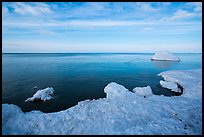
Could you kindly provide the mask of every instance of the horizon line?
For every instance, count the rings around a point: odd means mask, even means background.
[[[3,53],[2,51],[2,54],[67,54],[65,53],[70,54],[74,54],[72,53],[78,54],[76,53],[85,54],[93,54],[97,53],[102,54],[111,54],[109,53],[113,54],[116,53],[114,54],[120,53],[124,54],[125,53],[157,53],[155,52],[7,52]],[[202,52],[169,52],[172,53],[186,53],[187,55],[187,53],[202,54]]]

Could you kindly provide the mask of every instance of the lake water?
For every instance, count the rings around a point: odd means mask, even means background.
[[[163,78],[156,75],[165,70],[193,69],[202,68],[202,54],[174,54],[182,59],[180,62],[164,61],[152,61],[150,60],[153,54],[149,53],[114,54],[80,53],[60,53],[58,54],[2,54],[2,103],[10,103],[18,105],[25,112],[33,110],[40,110],[44,112],[54,112],[67,109],[75,105],[80,101],[88,99],[96,99],[105,97],[104,87],[111,82],[116,82],[124,86],[131,91],[134,87],[151,86],[154,94],[159,95],[171,96],[176,95],[169,90],[161,87],[159,81]],[[45,102],[24,102],[27,98],[32,96],[37,90],[46,88],[47,87],[53,87],[55,91],[54,94],[54,98]],[[34,85],[39,87],[37,89],[33,89]]]

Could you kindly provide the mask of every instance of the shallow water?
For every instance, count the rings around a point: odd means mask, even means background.
[[[3,88],[2,99],[3,103],[10,103],[15,104],[22,108],[23,111],[40,110],[44,112],[54,112],[67,109],[75,105],[80,101],[87,99],[96,99],[105,97],[105,94],[103,90],[106,85],[111,82],[116,82],[124,86],[131,91],[135,86],[151,86],[154,94],[159,95],[171,96],[176,95],[169,90],[162,88],[159,84],[159,80],[163,79],[156,75],[160,73],[160,72],[168,70],[191,69],[202,68],[202,54],[174,54],[181,58],[181,62],[165,61],[152,61],[150,60],[153,54],[149,53],[114,54],[80,53],[60,53],[58,54],[2,54],[2,90]],[[53,99],[46,102],[24,102],[27,98],[32,96],[37,90],[46,88],[47,87],[53,87],[55,91]],[[39,87],[37,89],[33,89],[34,85]]]

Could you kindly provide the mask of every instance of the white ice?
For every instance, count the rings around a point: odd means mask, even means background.
[[[152,56],[151,60],[164,60],[169,61],[167,60],[172,61],[180,61],[180,58],[175,56],[176,55],[174,55],[167,51],[161,51],[156,53]]]
[[[25,100],[25,102],[29,101],[40,100],[45,101],[49,100],[53,98],[54,89],[51,87],[47,87],[47,88],[40,90],[39,90],[31,97]]]
[[[152,91],[151,87],[149,86],[145,87],[136,87],[133,89],[133,93],[134,92],[139,96],[140,96],[144,97],[149,96],[153,94]]]
[[[198,91],[202,91],[202,69],[197,69],[193,70],[172,70],[160,73],[158,76],[162,76],[163,77],[165,81],[174,82],[183,87],[183,92],[182,96],[188,97],[191,98],[196,98],[200,96],[200,92],[196,92]]]
[[[106,98],[102,98],[95,100],[87,100],[79,102],[77,105],[62,111],[50,113],[44,113],[40,111],[22,112],[18,106],[11,104],[2,104],[2,134],[30,134],[34,135],[53,134],[78,134],[82,135],[95,134],[139,134],[161,135],[176,134],[183,135],[187,134],[200,135],[202,134],[202,69],[197,70],[180,70],[162,72],[159,75],[170,81],[178,83],[184,88],[183,94],[180,96],[169,97],[154,95],[144,99],[140,97],[123,86],[116,83],[111,83],[106,86],[104,90],[106,94]]]
[[[174,82],[165,81],[161,80],[160,83],[161,86],[168,89],[171,89],[171,91],[181,93],[182,92],[181,89],[179,89],[177,84]]]

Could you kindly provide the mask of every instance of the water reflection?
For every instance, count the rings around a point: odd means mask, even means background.
[[[164,69],[171,67],[173,65],[175,65],[179,63],[179,61],[159,61],[153,60],[151,61],[157,68]]]

